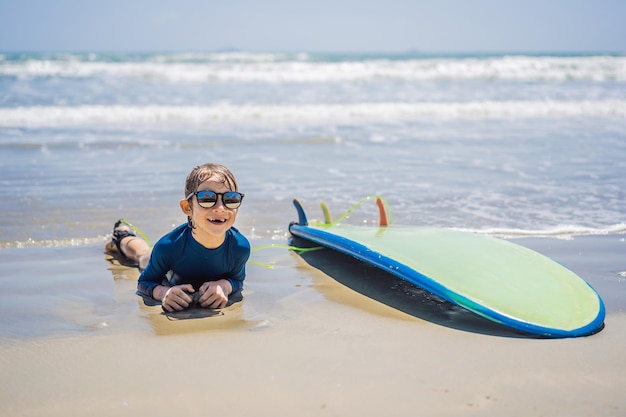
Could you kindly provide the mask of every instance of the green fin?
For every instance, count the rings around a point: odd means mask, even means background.
[[[332,225],[332,217],[329,210],[328,206],[322,201],[321,203],[320,201],[320,206],[323,212],[325,224],[328,225]]]

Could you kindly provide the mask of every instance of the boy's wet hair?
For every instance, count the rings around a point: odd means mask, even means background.
[[[223,183],[231,191],[238,191],[238,186],[235,178],[232,172],[226,167],[220,164],[212,163],[208,163],[196,167],[190,172],[186,179],[184,195],[186,196],[197,191],[201,183],[208,180],[212,180]]]

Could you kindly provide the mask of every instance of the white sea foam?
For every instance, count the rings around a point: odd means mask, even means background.
[[[516,119],[578,117],[626,117],[626,100],[614,100],[598,101],[586,100],[582,101],[494,101],[441,103],[437,102],[421,103],[366,103],[344,104],[280,105],[245,105],[217,104],[209,106],[126,106],[122,105],[106,106],[42,106],[7,108],[0,108],[0,126],[10,128],[70,127],[83,125],[120,123],[129,124],[189,122],[193,123],[218,122],[248,122],[317,123],[350,122],[398,122],[423,119]]]
[[[100,236],[98,237],[72,238],[58,239],[28,239],[23,241],[5,242],[0,242],[0,249],[19,248],[44,247],[67,247],[91,245],[105,242],[107,238]]]
[[[157,55],[144,59],[127,59],[119,61],[88,59],[76,56],[32,57],[21,60],[0,59],[0,75],[26,79],[42,77],[79,78],[96,77],[153,79],[170,82],[193,82],[220,81],[281,83],[286,82],[329,82],[395,80],[421,81],[452,80],[569,81],[575,80],[601,82],[607,81],[626,82],[626,56],[591,56],[561,57],[539,56],[457,57],[447,57],[408,59],[392,59],[385,57],[351,60],[324,61],[312,59],[305,54],[291,56],[267,54],[230,53],[201,55]]]
[[[492,236],[511,238],[534,237],[549,237],[563,239],[570,239],[575,236],[596,235],[621,234],[626,234],[626,223],[622,223],[600,228],[595,228],[576,225],[565,225],[543,230],[532,230],[509,228],[493,228],[479,229],[455,228],[454,230],[464,231]]]

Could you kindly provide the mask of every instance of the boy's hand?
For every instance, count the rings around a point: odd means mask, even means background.
[[[217,309],[226,307],[228,300],[228,296],[232,291],[231,283],[227,280],[223,279],[222,280],[205,282],[199,289],[201,295],[198,301],[202,307],[205,307]]]
[[[194,293],[194,289],[192,285],[188,284],[184,284],[171,287],[165,293],[162,299],[162,307],[166,312],[181,311],[188,307],[192,303],[193,299],[189,294]]]

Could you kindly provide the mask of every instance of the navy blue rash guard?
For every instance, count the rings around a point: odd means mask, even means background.
[[[222,245],[214,249],[207,249],[197,242],[192,236],[192,230],[186,223],[177,227],[163,237],[155,244],[147,267],[140,274],[137,290],[141,294],[151,297],[154,288],[159,285],[169,285],[192,284],[196,292],[204,282],[226,279],[232,284],[232,294],[242,289],[245,276],[245,265],[250,255],[250,242],[236,228],[232,227],[226,232],[225,239]]]

